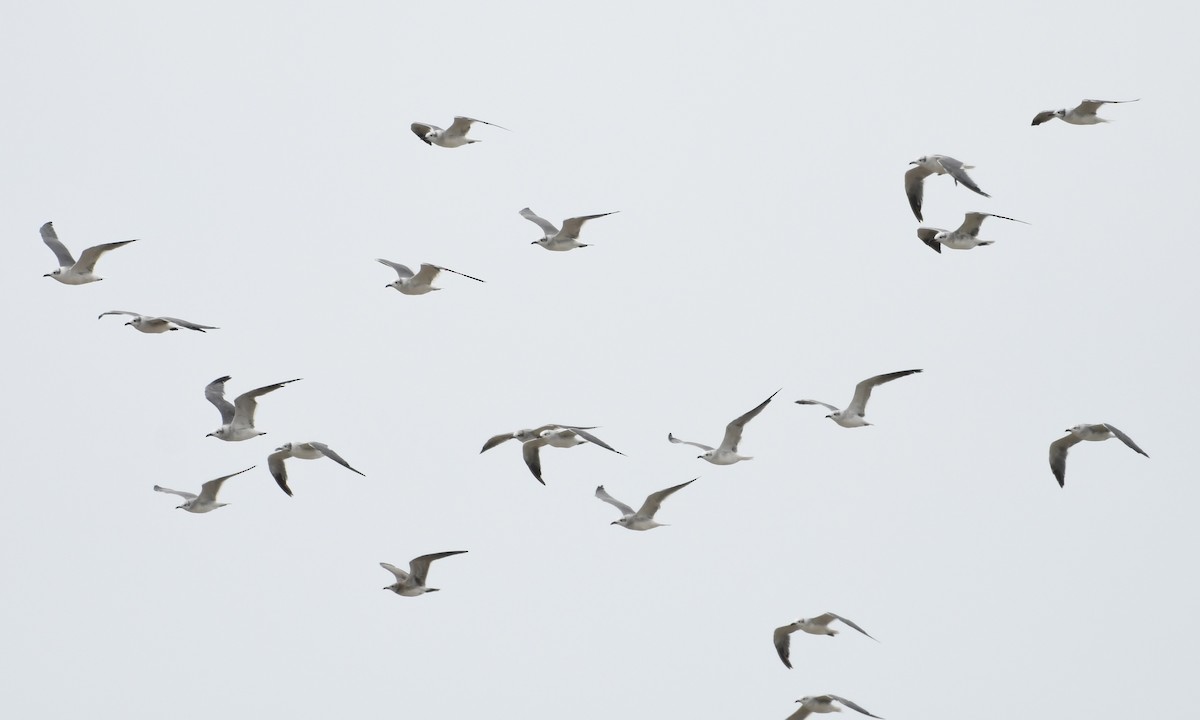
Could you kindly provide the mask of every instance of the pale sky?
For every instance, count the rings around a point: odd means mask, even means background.
[[[0,27],[0,65],[6,102],[0,226],[6,245],[0,316],[7,334],[6,497],[0,516],[0,715],[24,718],[464,718],[787,718],[803,695],[837,693],[890,720],[1181,717],[1195,677],[1197,489],[1186,422],[1195,398],[1196,245],[1186,213],[1195,205],[1194,19],[1171,5],[880,3],[298,3],[7,2]],[[926,181],[925,224],[954,229],[966,211],[994,212],[1032,223],[985,222],[989,247],[935,254],[920,242],[902,187],[909,160],[937,152],[967,162],[988,200],[937,176]],[[544,488],[530,477],[515,442],[479,454],[489,435],[550,422],[587,425],[627,457],[589,446],[543,450]],[[233,444],[206,437],[220,423],[202,388],[224,374],[230,393],[303,377],[260,401],[256,439]],[[71,288],[42,277],[56,266],[37,232],[49,220],[69,249],[139,237],[98,262],[102,282]],[[1114,441],[1076,445],[1061,490],[1047,467],[1047,445],[1079,422],[1111,422],[1135,438],[1149,460]],[[877,638],[796,636],[789,672],[769,643],[773,627],[829,610],[850,617]],[[861,378],[911,367],[925,370],[875,390],[865,429],[841,429],[800,397],[844,405]],[[660,510],[667,527],[637,534],[611,525],[618,512],[592,496],[597,485],[635,507],[648,493],[698,477]],[[715,468],[666,434],[716,445],[727,422],[783,388],[747,429],[740,450],[756,460]],[[586,249],[556,254],[531,245],[541,232],[517,213],[526,205],[550,220],[620,210],[584,226]],[[394,579],[377,564],[445,550],[470,551],[432,565],[433,594],[409,599],[380,590]],[[284,441],[326,441],[367,477],[326,461],[289,461],[291,499],[271,481],[265,457]],[[374,258],[444,265],[488,282],[442,274],[439,293],[407,298],[384,286],[396,276]],[[480,143],[454,150],[425,146],[408,129],[414,120],[444,126],[460,113],[502,125],[471,130]],[[253,465],[223,488],[224,509],[192,516],[152,485],[185,489]],[[1029,125],[1034,114],[1092,98],[1141,101],[1102,108],[1107,126]],[[222,329],[146,336],[99,312],[116,309],[181,317]]]

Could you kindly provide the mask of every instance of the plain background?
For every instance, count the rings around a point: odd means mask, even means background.
[[[1186,423],[1195,397],[1195,165],[1194,19],[1165,4],[973,3],[297,3],[5,3],[0,45],[5,109],[0,221],[6,381],[0,708],[7,717],[195,718],[420,716],[785,718],[800,696],[836,692],[889,719],[1177,716],[1195,679],[1197,492]],[[930,177],[924,202],[927,225],[953,229],[973,209],[1031,222],[986,221],[988,247],[935,254],[920,243],[901,185],[908,161],[936,152],[966,161],[990,200]],[[549,422],[589,425],[627,458],[590,446],[543,452],[546,488],[529,477],[515,442],[478,454],[487,436]],[[256,424],[269,435],[237,444],[204,437],[220,423],[202,388],[227,373],[229,394],[303,377],[261,400]],[[69,249],[138,237],[97,264],[102,282],[71,288],[41,277],[55,267],[36,230],[51,219]],[[1062,490],[1047,469],[1047,445],[1078,422],[1113,422],[1151,454],[1147,460],[1114,441],[1075,446]],[[911,367],[926,371],[876,389],[864,429],[844,430],[794,399],[817,398],[843,407],[861,378]],[[591,497],[597,484],[628,503],[697,476],[658,515],[672,526],[641,534],[611,526],[616,510]],[[665,435],[717,444],[726,422],[784,388],[748,429],[740,449],[755,461],[714,468]],[[850,617],[876,636],[794,637],[790,672],[768,642],[773,627],[829,610]],[[264,460],[281,442],[324,440],[368,477],[322,462],[290,461],[292,499],[273,484]],[[516,214],[525,205],[549,219],[620,210],[584,226],[586,249],[554,254],[530,245],[540,231]],[[405,599],[379,590],[393,579],[377,565],[444,550],[470,551],[433,564],[434,595]],[[401,297],[378,258],[451,267],[488,283],[442,274],[437,294]],[[479,144],[448,150],[419,143],[408,123],[446,124],[461,113],[511,128],[474,127]],[[1029,125],[1034,114],[1088,97],[1143,100],[1101,109],[1108,126]],[[225,485],[218,512],[191,516],[152,485],[185,489],[257,464]],[[116,309],[177,316],[222,329],[146,336],[99,312]]]

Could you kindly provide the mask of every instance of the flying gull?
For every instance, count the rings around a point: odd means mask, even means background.
[[[93,274],[95,265],[100,256],[104,253],[136,241],[130,240],[108,243],[90,247],[84,250],[77,261],[58,238],[52,222],[46,222],[39,230],[44,243],[54,252],[60,267],[43,277],[51,277],[61,283],[69,285],[81,285],[104,279]]]
[[[411,123],[411,129],[420,139],[428,145],[435,145],[447,148],[454,148],[481,141],[465,137],[473,123],[480,123],[506,130],[508,129],[485,121],[457,115],[449,128],[444,130],[438,126],[422,123]]]
[[[285,461],[289,457],[308,460],[312,460],[326,457],[361,476],[366,476],[351,466],[339,455],[324,443],[313,441],[296,443],[286,443],[268,456],[268,467],[273,477],[281,489],[289,496],[294,495],[289,487]]]
[[[531,243],[539,245],[548,250],[555,251],[564,251],[590,246],[577,241],[583,222],[613,214],[619,211],[569,218],[563,221],[561,230],[548,221],[535,214],[531,209],[527,207],[518,212],[521,216],[538,225],[544,231],[544,237]]]
[[[842,427],[853,428],[872,425],[864,420],[866,405],[875,386],[912,374],[922,372],[921,368],[878,375],[860,382],[856,385],[854,395],[849,405],[843,410],[824,402],[808,399],[794,401],[798,404],[807,405],[821,405],[834,412],[826,416]]]
[[[100,313],[98,319],[108,315],[126,315],[133,316],[133,319],[124,325],[132,326],[140,332],[154,334],[177,330],[181,328],[204,332],[208,329],[219,329],[213,326],[201,325],[177,318],[165,316],[146,316],[127,311],[116,310]]]
[[[868,633],[856,624],[849,620],[833,613],[825,613],[813,618],[802,618],[790,624],[776,628],[773,632],[773,643],[782,662],[788,669],[792,668],[789,657],[790,638],[791,634],[797,631],[802,631],[810,634],[832,636],[838,635],[838,631],[829,627],[830,623],[838,620],[874,640]]]
[[[511,433],[499,434],[488,439],[483,446],[480,454],[510,439],[519,440],[522,444],[522,456],[531,473],[540,483],[545,484],[542,474],[540,458],[540,448],[546,445],[561,448],[570,448],[585,443],[591,443],[618,454],[623,454],[587,431],[595,428],[553,424],[548,424],[535,429],[524,429]]]
[[[401,293],[407,295],[421,295],[441,289],[430,285],[441,271],[449,272],[483,283],[483,280],[446,268],[424,263],[420,264],[420,270],[415,274],[407,266],[384,259],[377,259],[377,261],[392,268],[397,272],[398,280],[385,286],[394,288]]]
[[[211,382],[205,389],[205,397],[219,410],[223,425],[208,435],[226,441],[242,441],[266,434],[257,430],[254,426],[254,416],[258,397],[278,389],[289,383],[299,380],[299,378],[261,387],[239,395],[231,405],[224,397],[224,384],[232,376],[224,376]]]
[[[454,555],[466,553],[468,551],[448,551],[424,555],[413,559],[409,563],[409,571],[405,571],[389,563],[381,562],[380,565],[395,576],[397,582],[384,588],[404,597],[412,597],[439,590],[438,588],[426,587],[430,565],[433,561]]]
[[[778,390],[756,407],[732,421],[726,427],[725,434],[719,447],[715,448],[699,443],[681,440],[669,433],[668,440],[673,443],[691,445],[706,451],[698,457],[716,465],[730,465],[740,461],[753,459],[752,457],[740,456],[737,451],[746,424],[760,413],[771,401],[779,391]]]
[[[1108,120],[1101,118],[1096,115],[1099,108],[1105,104],[1118,104],[1138,101],[1138,99],[1126,101],[1096,100],[1084,100],[1077,106],[1071,110],[1063,109],[1039,112],[1033,119],[1031,125],[1036,126],[1055,118],[1074,125],[1091,125],[1109,122]]]
[[[940,253],[943,245],[949,248],[959,250],[968,250],[975,247],[993,244],[994,241],[978,239],[978,234],[984,218],[991,217],[1029,224],[1025,221],[989,213],[977,212],[967,212],[963,222],[955,231],[948,231],[937,228],[921,227],[917,229],[917,235],[920,240],[936,252]]]
[[[927,155],[909,163],[917,166],[905,172],[905,190],[913,212],[918,221],[923,221],[921,210],[923,195],[923,184],[926,176],[948,174],[955,180],[956,184],[960,183],[981,196],[992,197],[978,187],[965,171],[974,168],[948,156],[940,155]]]
[[[667,497],[698,479],[698,477],[690,481],[650,494],[640,508],[636,511],[631,507],[609,495],[603,485],[597,487],[594,496],[614,506],[624,514],[620,519],[611,523],[632,530],[643,531],[666,525],[657,521],[653,518]]]
[[[843,709],[833,703],[838,703],[865,715],[876,718],[881,718],[849,700],[833,694],[827,694],[818,696],[808,696],[796,701],[802,705],[796,712],[789,716],[786,720],[801,720],[812,713],[824,713],[839,712]]]
[[[1098,424],[1080,424],[1068,429],[1069,434],[1051,443],[1049,447],[1049,460],[1052,471],[1060,486],[1065,488],[1065,479],[1066,461],[1069,448],[1082,441],[1103,441],[1115,437],[1119,439],[1132,450],[1144,456],[1149,457],[1129,436],[1111,424],[1102,423]]]
[[[176,507],[194,513],[206,513],[228,504],[216,501],[217,495],[225,481],[230,478],[253,469],[257,466],[253,466],[244,470],[203,483],[199,495],[184,491],[175,490],[155,485],[153,489],[158,492],[174,494],[184,498],[186,502]]]

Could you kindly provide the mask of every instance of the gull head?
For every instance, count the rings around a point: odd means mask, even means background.
[[[222,440],[228,433],[228,428],[224,426],[206,435],[206,437],[216,437]]]
[[[927,160],[929,156],[922,156],[914,161],[907,164],[914,165],[923,165]]]
[[[626,526],[629,521],[629,517],[623,517],[616,521],[611,522],[610,525],[617,525]]]
[[[50,273],[44,274],[43,277],[56,277],[61,275],[62,270],[61,268],[55,270]]]
[[[1064,118],[1068,111],[1065,109],[1061,109],[1053,111],[1053,115],[1061,119]]]
[[[274,452],[281,452],[285,451],[290,452],[293,447],[293,443],[288,442],[277,448],[276,448]]]
[[[933,236],[933,240],[939,242],[943,241],[949,237],[950,233],[946,231],[939,231]]]

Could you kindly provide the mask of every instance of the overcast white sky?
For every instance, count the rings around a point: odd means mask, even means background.
[[[986,3],[452,3],[7,3],[0,35],[5,118],[0,223],[8,403],[0,551],[5,577],[0,618],[0,715],[25,718],[473,717],[786,718],[802,695],[836,692],[889,719],[1178,716],[1195,681],[1197,502],[1191,435],[1196,312],[1194,19],[1164,4]],[[928,225],[955,228],[966,210],[991,211],[1033,223],[985,222],[990,247],[936,255],[921,244],[901,186],[908,161],[935,152],[965,160],[990,200],[933,177],[924,200]],[[588,424],[627,458],[593,447],[543,451],[546,488],[531,479],[514,442],[479,455],[487,436],[547,422]],[[259,403],[260,439],[234,444],[204,437],[220,423],[202,387],[228,373],[230,393],[302,377]],[[55,266],[36,230],[49,219],[69,249],[140,237],[100,260],[101,283],[71,288],[41,277]],[[1061,490],[1047,467],[1047,444],[1078,422],[1113,422],[1151,454],[1148,460],[1113,442],[1076,446]],[[812,397],[842,406],[863,377],[913,367],[926,370],[875,391],[866,429],[844,430],[794,399]],[[782,387],[741,443],[755,461],[714,468],[666,434],[716,444],[725,423]],[[795,637],[789,672],[769,644],[772,627],[829,610],[851,617],[879,639]],[[627,503],[697,476],[659,514],[671,527],[640,534],[609,525],[617,513],[591,496],[598,483]],[[586,250],[554,254],[530,245],[540,232],[516,213],[527,205],[549,219],[620,210],[585,227]],[[281,442],[327,441],[367,478],[325,461],[290,463],[292,499],[273,484],[264,460]],[[377,565],[444,550],[470,551],[432,566],[433,595],[405,599],[380,590],[393,579]],[[373,258],[442,264],[488,281],[442,276],[440,293],[409,298],[384,287],[395,276]],[[482,143],[454,150],[424,146],[407,128],[414,120],[445,126],[458,113],[500,124],[471,131]],[[1109,126],[1029,125],[1034,114],[1088,97],[1143,100],[1102,110]],[[221,511],[183,514],[153,484],[185,489],[257,463],[225,486]],[[146,336],[99,312],[116,309],[178,316],[222,329]]]

